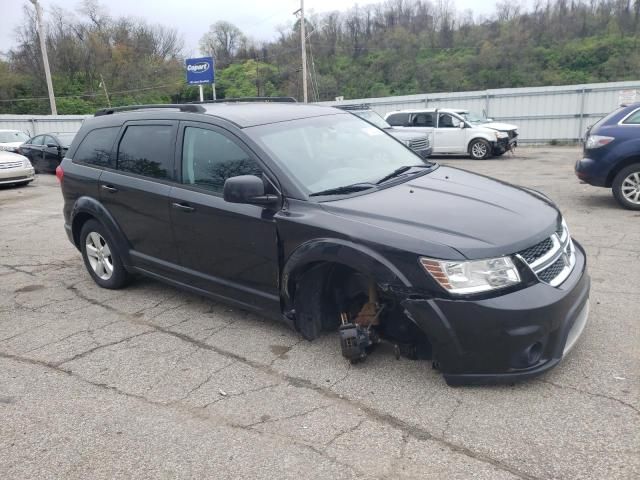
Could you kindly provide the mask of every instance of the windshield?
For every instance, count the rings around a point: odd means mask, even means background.
[[[0,143],[7,143],[24,142],[30,138],[24,133],[20,131],[6,131],[4,132],[0,132]]]
[[[380,115],[373,111],[369,110],[364,110],[362,111],[354,111],[353,113],[359,117],[373,124],[377,127],[383,129],[391,128],[391,125],[384,120]]]
[[[353,184],[374,183],[400,167],[410,165],[432,165],[379,129],[349,114],[337,114],[289,121],[247,128],[245,132],[270,153],[272,157],[298,184],[300,188],[308,194]]]
[[[72,143],[73,139],[76,135],[72,133],[62,133],[57,135],[57,137],[61,145],[67,147]]]
[[[458,114],[462,117],[468,122],[474,124],[476,124],[487,123],[487,122],[486,118],[479,115],[473,112],[458,112]]]

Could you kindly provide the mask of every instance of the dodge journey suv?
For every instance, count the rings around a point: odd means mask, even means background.
[[[140,274],[286,322],[308,340],[334,332],[348,361],[361,362],[381,342],[389,342],[398,356],[430,360],[449,384],[513,381],[539,374],[555,366],[575,344],[587,321],[590,282],[583,248],[571,237],[566,222],[552,201],[541,193],[424,160],[400,141],[350,113],[329,107],[270,103],[215,103],[117,108],[100,111],[84,123],[58,169],[64,200],[65,227],[70,240],[80,251],[89,274],[100,287],[116,289],[125,286],[134,274]]]

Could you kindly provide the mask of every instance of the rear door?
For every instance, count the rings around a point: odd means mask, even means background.
[[[124,234],[130,246],[131,259],[136,266],[145,270],[171,276],[178,258],[171,231],[169,207],[169,193],[172,183],[175,179],[174,156],[177,128],[177,121],[153,120],[155,121],[128,121],[122,127],[116,147],[116,161],[115,170],[105,170],[100,178],[100,197],[103,204],[109,211]]]
[[[59,164],[61,159],[60,154],[60,147],[56,139],[49,135],[45,135],[43,143],[43,170],[54,172],[56,168]],[[48,146],[50,145],[56,145],[54,146]]]
[[[258,309],[279,312],[279,299],[278,280],[279,276],[276,228],[274,217],[279,207],[227,203],[223,198],[223,187],[226,179],[240,175],[254,175],[264,177],[267,191],[274,188],[266,177],[256,157],[240,139],[225,129],[196,122],[181,122],[177,146],[177,156],[181,158],[179,172],[181,184],[172,188],[170,198],[172,224],[179,253],[179,262],[191,285],[249,305]]]

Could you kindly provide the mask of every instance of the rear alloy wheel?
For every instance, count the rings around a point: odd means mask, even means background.
[[[612,187],[613,194],[617,201],[625,208],[633,210],[640,210],[640,164],[633,164],[621,170],[614,179]]]
[[[94,220],[90,220],[85,223],[82,229],[80,238],[82,253],[86,268],[96,283],[103,288],[116,289],[123,287],[129,281],[129,274],[125,269],[121,261],[115,246],[105,228],[98,222]]]
[[[469,147],[469,153],[471,157],[476,160],[481,160],[489,158],[491,151],[491,147],[489,143],[485,140],[481,139],[473,140]]]

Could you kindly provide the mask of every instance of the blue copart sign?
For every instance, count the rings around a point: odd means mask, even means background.
[[[186,59],[186,71],[187,83],[192,85],[197,84],[207,84],[214,83],[215,79],[214,70],[214,61],[212,57],[203,57],[199,58]]]

